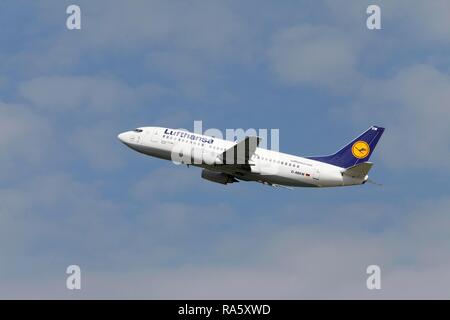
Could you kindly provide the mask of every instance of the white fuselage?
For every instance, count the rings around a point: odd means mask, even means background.
[[[216,159],[226,150],[232,148],[235,144],[234,142],[193,133],[181,134],[176,135],[180,130],[169,129],[160,127],[142,127],[133,131],[129,131],[119,134],[119,139],[129,147],[143,154],[167,160],[171,160],[177,163],[184,163],[173,155],[179,156],[180,150],[188,150],[194,154],[200,154],[203,158],[213,159],[213,161],[192,161],[190,165],[201,167],[213,171],[229,174],[240,180],[254,181],[272,185],[298,187],[329,187],[355,185],[364,183],[368,178],[353,178],[342,174],[345,169],[329,164],[293,155],[261,148],[257,148],[249,160],[250,170],[242,170],[233,166],[221,165]]]

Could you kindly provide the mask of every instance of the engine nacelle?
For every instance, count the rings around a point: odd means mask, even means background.
[[[206,169],[203,169],[201,175],[202,178],[210,181],[218,183],[225,184],[236,182],[239,182],[233,176],[218,172],[211,171]]]

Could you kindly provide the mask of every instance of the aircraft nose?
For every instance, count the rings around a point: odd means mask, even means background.
[[[123,132],[121,133],[117,135],[119,136],[117,136],[120,141],[124,143],[127,142],[127,137],[128,133],[127,135],[128,132]]]

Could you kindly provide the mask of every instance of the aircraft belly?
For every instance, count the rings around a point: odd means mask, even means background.
[[[222,166],[198,165],[201,167],[214,171],[226,173],[232,175],[240,180],[247,181],[265,182],[270,184],[274,184],[295,187],[318,187],[312,181],[310,183],[287,177],[279,175],[261,174],[249,172],[237,171],[226,168],[226,166]]]
[[[171,151],[159,148],[153,147],[146,145],[133,145],[132,148],[137,151],[146,155],[147,155],[167,160],[171,160]]]
[[[264,179],[262,180],[272,184],[276,184],[280,185],[296,187],[317,187],[313,182],[309,183],[304,181],[300,181],[300,180],[277,175],[261,175],[263,176],[259,176]]]

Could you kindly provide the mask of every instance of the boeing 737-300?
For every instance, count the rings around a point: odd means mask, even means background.
[[[258,147],[261,139],[255,136],[249,136],[239,142],[234,142],[181,130],[159,127],[141,127],[118,135],[119,140],[132,149],[143,154],[203,168],[201,177],[207,180],[223,184],[245,181],[254,181],[273,186],[294,187],[327,187],[346,186],[363,184],[368,181],[368,173],[374,163],[368,162],[377,143],[384,132],[384,128],[377,126],[372,126],[363,133],[334,154],[323,156],[302,157],[279,152]]]

